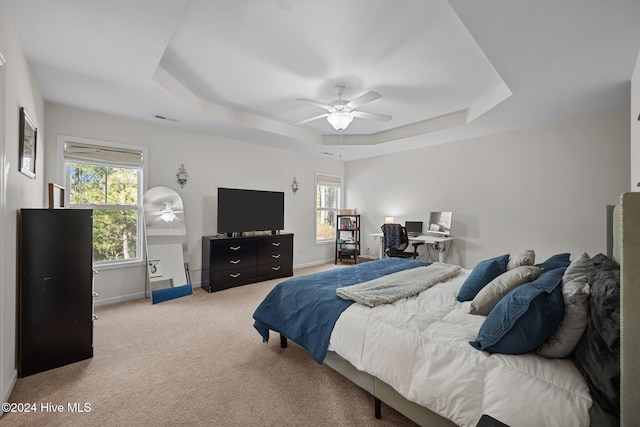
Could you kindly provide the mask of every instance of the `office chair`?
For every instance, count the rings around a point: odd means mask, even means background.
[[[383,233],[384,249],[383,257],[398,257],[415,259],[418,255],[418,246],[423,245],[425,242],[416,242],[412,243],[413,248],[413,252],[405,252],[405,250],[409,245],[409,239],[405,227],[399,224],[388,224],[384,223],[381,227]]]

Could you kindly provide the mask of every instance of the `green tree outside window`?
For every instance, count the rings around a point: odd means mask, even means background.
[[[139,170],[134,168],[128,168],[76,163],[69,163],[69,202],[72,207],[94,208],[94,262],[99,263],[135,259],[138,255],[138,238],[137,234],[139,217],[138,199],[139,191]]]

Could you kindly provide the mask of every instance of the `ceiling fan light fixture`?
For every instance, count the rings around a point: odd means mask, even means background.
[[[160,217],[162,220],[168,223],[171,222],[177,218],[175,217],[177,217],[173,211],[169,211],[161,214]]]
[[[351,112],[337,111],[327,116],[327,120],[331,125],[334,129],[338,131],[346,129],[352,121],[354,117]]]

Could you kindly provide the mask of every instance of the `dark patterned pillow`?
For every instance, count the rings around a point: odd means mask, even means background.
[[[483,288],[494,279],[505,272],[509,258],[509,254],[507,254],[482,261],[476,265],[461,287],[458,293],[457,300],[461,302],[473,300],[478,293]]]
[[[594,399],[604,410],[619,417],[620,411],[620,269],[619,264],[600,253],[593,258],[594,268],[588,279],[590,287],[590,313],[585,333],[576,348],[574,362],[585,378]]]
[[[546,271],[552,270],[558,268],[565,268],[569,266],[571,262],[569,253],[562,253],[551,256],[543,262],[535,265],[542,268]]]
[[[563,319],[564,309],[563,295],[560,286],[565,269],[558,268],[543,274],[533,281],[517,287],[501,299],[482,324],[475,341],[469,342],[473,347],[490,353],[519,354],[529,352],[533,350],[548,339],[557,328]]]

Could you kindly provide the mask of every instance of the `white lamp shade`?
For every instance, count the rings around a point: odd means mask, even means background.
[[[332,126],[336,130],[345,130],[349,125],[352,121],[354,117],[352,113],[341,111],[336,111],[328,116],[327,120]]]
[[[394,223],[394,217],[385,217],[385,223],[390,224]]]

